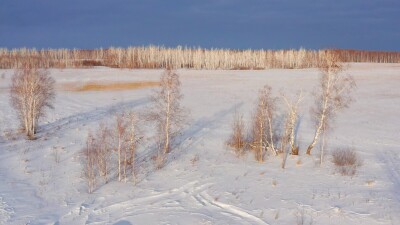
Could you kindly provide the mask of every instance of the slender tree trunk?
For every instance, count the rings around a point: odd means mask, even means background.
[[[261,118],[260,121],[260,132],[259,136],[260,134],[259,140],[260,144],[259,142],[259,157],[258,161],[261,162],[263,161],[263,152],[264,144],[263,140],[264,136],[264,128],[263,124],[264,122]]]
[[[270,146],[272,150],[275,154],[276,157],[278,154],[274,146],[273,137],[272,121],[272,117],[271,119],[269,115],[268,118],[269,128],[270,142],[271,146]]]
[[[36,125],[37,117],[36,113],[38,113],[36,107],[36,102],[37,101],[33,100],[32,111],[32,135],[34,136],[36,133]]]
[[[88,182],[88,192],[91,193],[93,192],[93,170],[92,166],[93,160],[92,162],[92,157],[90,149],[91,146],[88,141],[86,149],[87,161],[87,170],[88,178],[87,176]]]
[[[326,112],[328,105],[330,91],[331,87],[330,88],[331,82],[331,75],[332,74],[328,73],[328,80],[326,85],[325,90],[321,90],[323,91],[322,96],[323,94],[323,106],[319,121],[319,123],[312,142],[309,146],[306,153],[309,155],[311,154],[311,151],[314,147],[317,142],[323,127],[325,123],[326,117]]]
[[[320,121],[315,133],[314,138],[312,142],[307,149],[307,150],[306,154],[310,155],[311,153],[311,151],[314,147],[317,142],[318,139],[321,133],[323,124],[325,122],[323,121],[325,117],[324,113],[323,115],[322,113]]]
[[[127,180],[126,178],[126,174],[127,160],[127,150],[128,149],[124,148],[124,172],[123,170],[124,174],[124,182],[128,181]]]
[[[105,159],[105,167],[104,165],[105,169],[105,183],[108,183],[108,166],[107,159]]]
[[[323,163],[324,152],[325,144],[325,134],[326,130],[324,129],[323,128],[322,135],[322,141],[321,150],[320,161],[320,165],[324,164]]]
[[[29,119],[27,106],[26,102],[23,102],[23,107],[22,105],[23,109],[22,112],[20,116],[24,117],[22,118],[24,122],[25,134],[28,135],[29,133],[28,134],[29,128],[29,124],[28,117]]]
[[[135,128],[134,119],[135,119],[133,115],[131,115],[131,128],[130,145],[130,160],[132,168],[132,177],[134,184],[136,180],[135,178],[136,176],[135,173],[135,141]]]
[[[118,137],[118,180],[121,181],[121,135],[119,132]]]
[[[295,143],[294,132],[295,121],[292,121],[291,127],[290,138],[290,143],[292,152],[294,152],[295,147]]]
[[[164,154],[167,154],[169,151],[169,137],[170,117],[170,94],[168,91],[167,98],[167,107],[166,116],[165,133],[165,139]]]

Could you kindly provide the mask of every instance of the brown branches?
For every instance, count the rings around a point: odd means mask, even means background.
[[[243,115],[241,115],[235,114],[233,123],[232,124],[232,133],[227,141],[227,145],[232,148],[233,148],[238,157],[244,154],[246,147],[245,131],[245,127],[243,119]]]

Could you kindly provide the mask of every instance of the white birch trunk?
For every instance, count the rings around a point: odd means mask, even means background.
[[[165,139],[164,154],[167,154],[169,151],[169,137],[170,121],[170,104],[171,102],[170,97],[170,93],[168,90],[167,99],[167,103],[166,116],[165,133]]]

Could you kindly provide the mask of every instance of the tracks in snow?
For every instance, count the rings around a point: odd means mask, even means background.
[[[211,206],[217,209],[221,213],[235,217],[242,221],[240,222],[242,223],[246,222],[250,224],[268,224],[262,220],[258,217],[257,217],[238,207],[224,203],[218,201],[212,198],[208,193],[204,191],[199,194],[196,199],[200,202],[206,207]]]
[[[380,151],[379,153],[379,157],[382,162],[384,166],[384,168],[387,173],[390,180],[393,184],[394,194],[398,203],[400,204],[400,153],[393,151],[389,151],[389,150],[384,152]]]
[[[260,218],[243,209],[217,200],[208,194],[208,189],[213,185],[210,183],[204,183],[202,184],[198,181],[192,181],[180,187],[169,190],[144,197],[136,198],[127,201],[117,202],[107,205],[100,205],[88,211],[86,224],[95,224],[101,221],[106,221],[110,218],[118,218],[128,220],[134,220],[135,218],[152,217],[157,214],[161,220],[169,216],[176,216],[180,218],[183,216],[188,216],[214,223],[224,221],[230,224],[268,224]],[[80,211],[78,208],[73,211]]]
[[[85,112],[83,112],[60,119],[52,123],[41,126],[40,129],[42,133],[54,133],[52,132],[63,130],[75,128],[84,123],[88,123],[100,120],[107,116],[109,116],[116,112],[120,112],[147,104],[150,100],[147,98],[142,98],[138,99],[125,102],[121,102],[117,104],[110,105],[108,106],[98,107],[92,110]]]

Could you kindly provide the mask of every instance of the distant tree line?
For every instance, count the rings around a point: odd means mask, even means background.
[[[4,69],[19,68],[23,62],[28,60],[37,67],[42,68],[80,68],[98,66],[103,66],[119,68],[155,68],[159,69],[170,68],[216,69],[239,70],[257,70],[273,68],[295,69],[300,68],[318,68],[324,54],[324,50],[310,50],[302,49],[296,50],[292,49],[286,50],[248,50],[214,49],[191,48],[183,47],[169,48],[157,46],[146,46],[144,47],[112,48],[87,50],[75,49],[44,49],[40,50],[23,48],[19,49],[0,49],[0,68]],[[335,51],[344,62],[362,62],[385,63],[400,63],[400,52],[345,50],[330,50]]]

